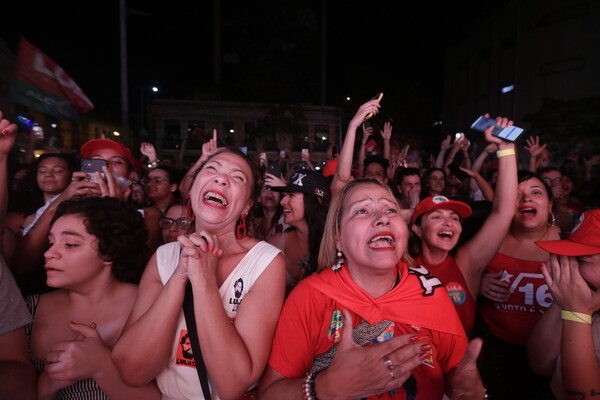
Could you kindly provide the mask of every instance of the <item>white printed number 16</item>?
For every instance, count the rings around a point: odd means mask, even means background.
[[[548,290],[548,285],[544,284],[538,288],[535,292],[535,298],[538,304],[543,307],[547,308],[551,306],[552,302],[552,297]],[[533,283],[528,283],[519,287],[518,290],[524,294],[525,298],[524,303],[527,305],[533,305],[534,303],[533,299],[534,291],[534,287]]]

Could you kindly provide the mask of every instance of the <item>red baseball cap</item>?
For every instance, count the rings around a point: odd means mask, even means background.
[[[114,150],[128,160],[130,164],[130,167],[135,167],[135,162],[133,156],[130,149],[123,145],[119,143],[109,139],[94,139],[87,142],[81,147],[80,152],[83,158],[89,158],[98,150],[104,148],[108,148]]]
[[[322,173],[324,177],[332,176],[335,174],[337,167],[338,162],[339,158],[333,158],[326,162],[326,163],[323,169]],[[355,169],[351,169],[351,173],[355,176],[359,176],[360,172],[359,171]]]
[[[536,241],[537,245],[548,252],[560,255],[575,256],[591,255],[600,253],[600,209],[586,211],[581,214],[577,223],[566,240]]]
[[[472,213],[472,209],[466,203],[454,200],[451,200],[444,196],[436,195],[438,196],[430,196],[421,201],[416,207],[411,218],[411,222],[413,225],[419,216],[434,210],[443,209],[449,209],[458,213],[461,218],[468,218]]]

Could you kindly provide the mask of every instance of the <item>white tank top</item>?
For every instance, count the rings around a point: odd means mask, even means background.
[[[183,310],[180,313],[172,350],[167,366],[156,378],[157,383],[163,395],[163,399],[204,399],[187,334],[187,330]],[[281,251],[277,248],[265,242],[261,241],[252,247],[228,276],[219,289],[225,312],[233,323],[239,307],[244,297],[250,290],[254,283],[266,268]],[[156,253],[158,269],[161,281],[164,286],[178,265],[181,246],[178,241],[159,246]],[[212,399],[220,400],[208,376]]]

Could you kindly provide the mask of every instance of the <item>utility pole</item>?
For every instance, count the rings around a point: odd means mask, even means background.
[[[119,0],[120,50],[120,65],[121,69],[120,73],[121,79],[121,119],[123,138],[123,143],[126,147],[130,145],[129,113],[128,92],[127,54],[127,31],[126,27],[127,9],[125,0]]]

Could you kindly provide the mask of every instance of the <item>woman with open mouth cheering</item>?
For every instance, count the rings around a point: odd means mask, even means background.
[[[423,267],[415,266],[406,251],[408,230],[396,199],[388,187],[377,179],[354,180],[344,186],[334,199],[328,214],[318,263],[323,271],[303,279],[287,298],[279,321],[267,370],[261,382],[261,399],[308,399],[325,398],[348,399],[441,399],[446,392],[452,399],[484,399],[484,390],[475,364],[482,341],[476,340],[468,347],[466,336],[450,300],[438,280]]]
[[[257,382],[266,364],[275,328],[284,297],[285,273],[285,262],[279,250],[264,242],[246,236],[246,218],[254,197],[257,180],[252,163],[240,152],[227,149],[216,150],[198,169],[190,191],[189,216],[195,220],[196,232],[188,236],[180,236],[178,241],[161,246],[149,262],[140,285],[140,292],[124,332],[114,350],[113,357],[125,381],[137,386],[155,378],[165,399],[202,399],[239,398]]]
[[[443,196],[434,196],[424,199],[417,206],[411,218],[412,229],[418,238],[418,248],[415,254],[417,264],[425,266],[430,272],[441,280],[454,304],[467,335],[473,330],[476,312],[476,298],[482,273],[489,262],[496,253],[509,228],[514,212],[516,197],[517,164],[514,144],[492,136],[492,127],[484,132],[487,141],[498,146],[498,175],[492,211],[476,234],[468,241],[455,250],[462,231],[461,221],[471,215],[471,208],[463,202],[451,200]],[[512,121],[499,117],[495,120],[497,126],[503,127],[512,125]]]

